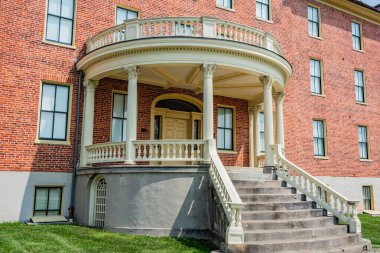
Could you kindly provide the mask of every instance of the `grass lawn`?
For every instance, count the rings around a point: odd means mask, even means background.
[[[380,247],[380,217],[373,217],[369,215],[364,214],[360,214],[359,217],[361,221],[362,227],[362,237],[371,240],[373,248],[379,249]]]
[[[51,252],[55,253],[64,252],[76,253],[91,252],[99,252],[152,253],[160,252],[177,253],[209,253],[212,248],[207,242],[198,240],[183,238],[159,237],[137,236],[118,233],[108,232],[102,230],[72,225],[44,225],[30,226],[18,223],[4,223],[0,225],[0,252],[28,252]]]

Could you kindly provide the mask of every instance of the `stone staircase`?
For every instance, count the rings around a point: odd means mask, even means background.
[[[317,209],[315,203],[307,200],[303,194],[298,194],[295,188],[287,187],[286,181],[272,180],[270,174],[264,174],[263,169],[255,168],[248,168],[226,167],[227,171],[239,194],[242,200],[246,205],[242,213],[242,221],[245,237],[245,243],[238,245],[228,245],[223,251],[230,253],[252,253],[256,252],[265,253],[285,252],[310,253],[314,252],[323,253],[356,253],[369,252],[371,248],[370,242],[361,238],[360,234],[351,234],[347,232],[347,225],[337,225],[334,217],[328,216],[326,211],[321,209]]]

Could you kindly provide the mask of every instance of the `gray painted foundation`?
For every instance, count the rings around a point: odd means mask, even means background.
[[[26,172],[4,171],[0,171],[0,183],[1,187],[0,194],[0,222],[13,221],[18,221],[22,222],[29,221],[31,216],[33,216],[35,186],[59,186],[63,187],[62,206],[62,214],[67,217],[70,214],[68,210],[70,203],[71,185],[72,173],[44,172]]]
[[[75,218],[79,224],[87,225],[91,224],[90,210],[91,206],[90,201],[92,180],[99,174],[106,180],[107,188],[105,228],[109,230],[137,234],[145,234],[159,236],[189,236],[199,238],[208,238],[208,231],[210,227],[209,202],[209,181],[208,166],[187,166],[183,167],[155,166],[141,166],[137,167],[103,168],[90,169],[78,169]]]
[[[358,212],[363,212],[363,201],[362,186],[372,186],[373,192],[373,196],[374,210],[380,211],[380,178],[366,178],[344,177],[335,177],[321,176],[316,178],[320,179],[323,182],[330,186],[338,192],[344,196],[350,199],[356,200],[360,200],[358,207]]]

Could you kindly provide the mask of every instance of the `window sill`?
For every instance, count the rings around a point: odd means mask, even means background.
[[[272,24],[273,24],[273,20],[268,19],[270,20],[268,20],[257,17],[256,16],[256,20],[266,22]]]
[[[217,150],[217,153],[224,154],[235,154],[233,155],[239,154],[235,151],[231,150],[232,151],[226,150]]]
[[[70,141],[61,141],[45,140],[35,140],[35,144],[41,144],[56,145],[71,145]]]
[[[361,53],[365,53],[365,51],[360,49],[354,49],[353,47],[353,50]]]
[[[327,96],[325,94],[311,93],[312,96],[321,97],[325,98]]]
[[[224,10],[232,12],[236,12],[235,9],[229,8],[222,6],[216,5],[216,7],[221,9]]]
[[[314,159],[323,160],[327,160],[330,158],[326,156],[314,156]]]
[[[357,101],[355,102],[359,105],[368,106],[368,103],[364,102],[361,102]]]
[[[58,43],[45,40],[43,40],[42,43],[55,46],[66,48],[74,50],[78,49],[73,45],[69,45]]]
[[[370,162],[368,163],[374,162],[372,160],[368,159],[360,159],[361,162]]]
[[[315,39],[322,41],[323,41],[323,38],[321,37],[314,36],[309,34],[309,37]]]

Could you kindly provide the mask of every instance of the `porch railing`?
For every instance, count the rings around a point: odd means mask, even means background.
[[[257,157],[258,167],[261,168],[263,168],[265,165],[265,155],[260,155],[258,156]]]
[[[154,140],[142,141],[132,141],[134,147],[135,153],[134,161],[203,161],[204,159],[203,152],[205,141],[201,140]]]
[[[131,40],[143,38],[166,37],[182,36],[191,37],[201,37],[210,38],[240,42],[265,48],[270,50],[278,54],[282,54],[281,46],[273,36],[258,29],[242,25],[228,21],[221,20],[213,17],[166,17],[164,18],[138,19],[128,20],[121,24],[103,31],[89,39],[86,43],[87,53],[108,45]]]
[[[211,164],[209,174],[225,213],[228,219],[229,225],[227,228],[226,235],[226,244],[235,244],[244,243],[244,233],[241,221],[241,212],[245,204],[241,200],[226,170],[218,155],[215,140],[209,140],[208,147],[209,148],[210,162]]]
[[[271,145],[275,157],[276,169],[276,174],[281,178],[314,201],[322,208],[330,212],[340,220],[348,224],[350,233],[361,233],[361,224],[357,214],[357,206],[360,201],[350,200],[337,192],[333,189],[305,171],[286,159],[283,154],[281,145]]]
[[[89,146],[86,147],[87,153],[87,163],[91,164],[94,163],[118,162],[124,161],[126,157],[126,146],[125,142],[111,142],[109,143],[96,144]]]

